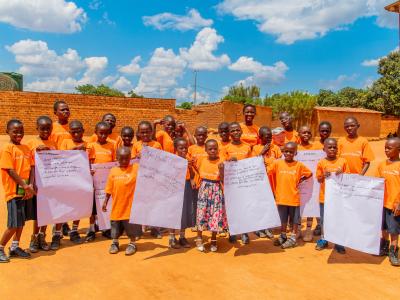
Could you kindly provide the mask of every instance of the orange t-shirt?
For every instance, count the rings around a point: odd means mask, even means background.
[[[240,128],[241,126],[242,132],[241,141],[251,146],[252,146],[256,145],[259,141],[259,137],[258,132],[259,132],[259,128],[257,125],[253,124],[252,126],[248,126],[244,123],[240,123]]]
[[[288,163],[284,160],[275,160],[268,170],[268,174],[274,176],[276,184],[275,195],[276,204],[279,205],[296,206],[300,206],[300,196],[298,187],[301,178],[306,176],[310,176],[312,173],[302,162],[295,161]]]
[[[31,168],[34,164],[32,157],[32,152],[27,145],[16,145],[11,143],[7,143],[2,150],[0,158],[1,178],[3,189],[5,201],[9,201],[17,197],[22,197],[17,195],[17,184],[11,177],[6,170],[13,169],[24,180],[29,180]]]
[[[132,149],[132,153],[131,157],[134,158],[135,158],[140,154],[143,147],[143,141],[140,140],[140,141],[135,142]],[[148,146],[156,149],[163,150],[161,144],[155,141],[151,141],[146,145]]]
[[[396,202],[400,202],[400,161],[392,162],[387,160],[380,163],[377,170],[376,175],[377,177],[381,177],[385,179],[384,207],[391,210],[393,209]]]
[[[40,146],[45,146],[49,148],[51,150],[56,150],[57,148],[57,146],[55,142],[49,139],[47,140],[43,140],[39,137],[36,137],[28,141],[26,145],[28,146],[32,154],[32,158],[33,162],[35,161],[35,157],[36,149]]]
[[[323,176],[325,172],[337,173],[335,172],[340,171],[343,173],[350,173],[350,170],[347,162],[344,158],[338,157],[338,158],[332,161],[325,158],[320,160],[317,165],[316,174],[316,178]],[[320,203],[324,203],[325,195],[325,179],[320,185],[319,201]]]
[[[321,143],[320,139],[319,139],[313,143],[314,147],[313,151],[314,150],[322,150],[324,149],[324,145],[325,144]]]
[[[82,146],[87,147],[87,145],[88,143],[84,141],[80,143],[75,142],[71,139],[67,139],[69,140],[65,140],[62,142],[59,150],[71,150],[75,148],[76,147],[80,147]]]
[[[72,137],[70,133],[69,132],[69,124],[61,125],[60,123],[56,122],[54,122],[52,132],[49,138],[51,140],[55,142],[57,146],[57,149],[60,149],[61,144],[63,140],[68,139],[72,139]]]
[[[163,150],[167,152],[174,153],[175,151],[173,141],[169,134],[165,131],[163,130],[161,130],[156,133],[156,138],[157,142],[161,145]]]
[[[114,144],[116,149],[118,149],[123,143],[122,138],[117,134],[119,133],[114,132],[107,136],[107,141]],[[87,139],[88,143],[93,143],[98,141],[98,138],[96,134],[94,134]]]
[[[217,140],[219,151],[219,152],[224,151],[224,148],[231,143],[229,142],[231,141],[225,142],[223,142],[220,138],[218,139]]]
[[[347,137],[340,137],[338,143],[338,155],[346,159],[348,163],[350,169],[350,173],[356,174],[360,174],[362,170],[364,163],[374,161],[374,154],[367,140],[363,137],[358,137],[355,139],[351,139]]]
[[[198,167],[199,173],[202,180],[204,179],[209,180],[218,181],[220,180],[219,167],[218,167],[220,163],[224,161],[224,159],[222,158],[218,158],[217,160],[211,161],[208,157],[204,159],[203,159],[199,162]]]
[[[317,150],[315,145],[313,143],[309,143],[309,144],[304,146],[300,144],[298,144],[298,148],[297,149],[298,151],[313,150]]]
[[[285,144],[289,142],[294,142],[298,144],[300,143],[300,138],[298,132],[295,130],[294,130],[290,132],[285,130]]]
[[[110,220],[114,221],[123,220],[129,220],[130,218],[131,209],[136,183],[138,168],[138,164],[136,163],[128,166],[127,168],[115,167],[111,169],[108,178],[105,189],[105,193],[112,195],[112,207],[110,216]]]
[[[191,145],[188,149],[188,159],[190,160],[194,158],[196,159],[196,164],[199,165],[200,161],[201,160],[208,157],[208,155],[205,150],[205,145],[203,146],[198,146],[196,143],[195,145]],[[201,179],[199,174],[196,171],[194,175],[194,180],[196,184],[197,188],[199,188],[201,183]]]
[[[234,144],[230,143],[224,149],[224,157],[228,160],[234,157],[235,157],[239,160],[240,160],[251,157],[251,148],[248,144],[242,143],[239,145]]]
[[[93,142],[95,143],[88,143],[87,147],[88,151],[89,159],[92,163],[102,163],[111,162],[116,160],[115,146],[113,143],[107,142],[106,143],[102,145],[97,142]]]
[[[274,161],[282,157],[282,153],[280,149],[277,145],[271,143],[270,148],[267,153],[265,153],[263,157],[267,172],[268,170],[268,166],[272,164],[273,162]],[[252,152],[252,156],[254,157],[260,155],[264,147],[264,145],[262,145],[258,144],[258,145],[253,146]],[[272,191],[275,191],[276,186],[274,176],[268,175]]]

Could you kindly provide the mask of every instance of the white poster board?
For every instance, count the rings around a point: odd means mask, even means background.
[[[299,188],[301,204],[300,208],[300,212],[302,217],[320,217],[319,199],[320,185],[316,177],[316,170],[318,162],[326,156],[325,152],[321,150],[303,150],[298,152],[295,159],[301,162],[313,172],[313,176],[299,184]]]
[[[79,220],[90,216],[92,211],[93,199],[93,181],[90,172],[88,156],[86,152],[77,150],[69,151],[52,150],[36,152],[35,159],[35,179],[38,190],[37,199],[37,213],[39,226],[67,222],[73,220]]]
[[[173,154],[146,146],[142,148],[136,187],[131,212],[130,223],[175,229],[180,229],[181,223],[184,194],[185,180],[188,164],[187,160]]]
[[[384,179],[357,175],[355,174],[343,174],[338,176],[333,175],[326,179],[324,214],[324,235],[325,239],[333,243],[345,246],[360,251],[377,255],[379,253],[384,192]]]
[[[281,224],[274,198],[266,172],[263,157],[255,157],[233,162],[225,162],[224,173],[224,187],[225,203],[230,234],[234,235],[244,233],[280,226]]]

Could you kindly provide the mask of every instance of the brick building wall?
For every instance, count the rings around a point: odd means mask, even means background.
[[[396,133],[400,136],[400,132],[398,132],[400,129],[400,118],[398,117],[391,116],[389,117],[382,117],[381,124],[381,128],[380,133],[381,131],[380,137],[383,138],[387,137],[389,134],[393,134]]]

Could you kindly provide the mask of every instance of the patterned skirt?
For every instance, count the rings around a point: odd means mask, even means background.
[[[220,182],[209,181],[204,179],[201,183],[198,194],[196,224],[199,230],[204,231],[220,232],[227,228],[227,221],[222,186]]]

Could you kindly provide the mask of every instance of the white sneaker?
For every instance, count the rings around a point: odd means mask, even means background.
[[[304,236],[303,237],[303,241],[308,242],[309,242],[313,241],[313,235],[311,229],[312,228],[307,228]]]
[[[210,250],[212,252],[217,252],[217,249],[218,251],[217,245],[211,245]]]
[[[203,252],[205,251],[204,245],[202,240],[201,239],[197,239],[196,242],[196,247],[198,251]]]

